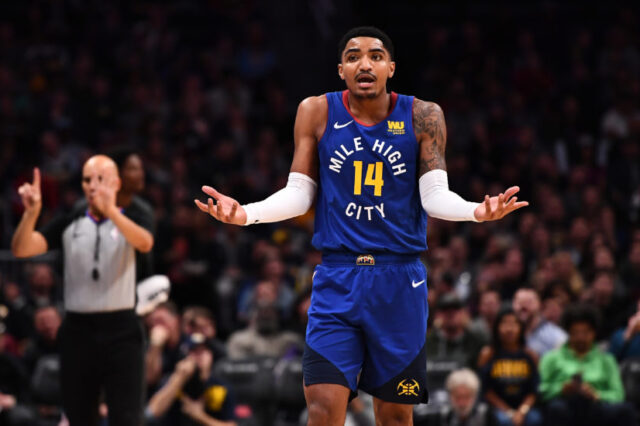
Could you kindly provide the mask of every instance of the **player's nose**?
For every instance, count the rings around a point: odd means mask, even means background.
[[[369,58],[365,55],[364,55],[360,61],[359,64],[359,71],[368,71],[372,69],[372,63]]]

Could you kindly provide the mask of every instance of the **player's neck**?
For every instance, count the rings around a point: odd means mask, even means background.
[[[386,92],[385,92],[378,96],[371,98],[361,97],[357,97],[352,94],[351,91],[348,91],[347,101],[351,114],[359,120],[368,124],[378,123],[386,118],[389,114],[392,105],[391,94]]]

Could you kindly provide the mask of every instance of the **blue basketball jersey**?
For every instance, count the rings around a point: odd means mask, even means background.
[[[412,122],[412,111],[413,97],[392,93],[392,110],[388,117],[379,123],[369,126],[360,123],[348,110],[348,91],[326,93],[328,104],[328,120],[325,132],[318,144],[319,164],[319,181],[316,207],[315,232],[312,242],[317,249],[324,251],[349,251],[357,253],[384,252],[403,254],[420,252],[426,250],[426,234],[427,216],[421,205],[418,183],[419,146],[414,133]]]

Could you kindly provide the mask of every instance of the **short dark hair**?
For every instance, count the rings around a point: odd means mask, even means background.
[[[576,323],[583,322],[589,324],[597,334],[600,324],[600,316],[598,311],[593,307],[589,305],[575,305],[567,308],[562,317],[562,324],[564,329],[568,332],[572,325]]]
[[[349,40],[356,37],[370,37],[379,39],[382,42],[383,46],[389,54],[392,61],[394,58],[394,49],[393,44],[389,36],[381,30],[372,26],[363,26],[350,29],[341,39],[338,46],[339,50],[338,52],[340,62],[342,59],[342,55]]]
[[[129,158],[134,155],[140,155],[139,151],[133,148],[126,146],[116,146],[110,150],[107,154],[115,163],[119,171],[121,171],[123,166]]]

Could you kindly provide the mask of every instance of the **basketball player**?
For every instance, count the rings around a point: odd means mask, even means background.
[[[386,82],[395,72],[394,49],[388,36],[376,28],[362,27],[350,30],[340,42],[338,72],[348,90],[305,99],[299,106],[294,129],[295,151],[287,186],[261,202],[244,205],[206,185],[201,189],[210,196],[207,204],[195,200],[199,208],[222,222],[240,225],[279,221],[304,214],[316,199],[315,233],[311,242],[324,253],[322,263],[315,271],[304,358],[304,388],[309,411],[309,425],[343,425],[348,401],[358,387],[374,396],[374,411],[379,425],[409,425],[412,421],[412,404],[427,402],[425,341],[428,310],[427,301],[426,271],[417,257],[426,249],[427,215],[449,220],[479,222],[498,219],[527,204],[514,197],[520,188],[512,187],[495,197],[486,196],[481,204],[468,202],[449,190],[445,162],[446,127],[442,111],[437,104],[386,91]]]

